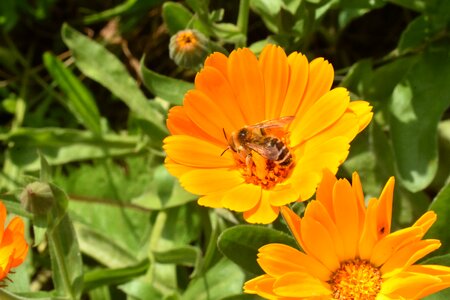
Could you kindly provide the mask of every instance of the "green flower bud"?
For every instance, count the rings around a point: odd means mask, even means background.
[[[205,35],[195,30],[187,29],[178,32],[171,37],[169,45],[169,55],[172,60],[178,65],[185,68],[192,69],[199,69],[207,56],[210,54],[211,50],[209,41]]]
[[[28,211],[36,215],[42,215],[47,213],[52,207],[54,203],[54,196],[50,187],[49,184],[42,182],[34,182],[27,185],[23,191],[20,196],[20,200],[23,207]]]

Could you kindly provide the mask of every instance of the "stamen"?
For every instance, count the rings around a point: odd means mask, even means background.
[[[294,162],[286,166],[283,166],[273,161],[268,160],[264,158],[256,152],[252,151],[252,154],[248,164],[248,162],[244,162],[243,160],[239,155],[235,154],[235,158],[238,166],[240,168],[241,172],[247,183],[259,185],[264,189],[270,189],[280,183],[284,182],[290,175],[294,166]]]
[[[382,279],[381,276],[381,271],[365,260],[356,259],[348,261],[342,263],[339,269],[334,272],[329,282],[331,286],[333,299],[348,300],[350,299],[355,300],[375,300],[381,288]]]

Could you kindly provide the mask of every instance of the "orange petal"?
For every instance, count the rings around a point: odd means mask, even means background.
[[[0,242],[2,241],[4,232],[4,227],[6,219],[6,209],[3,203],[1,201],[0,204]]]
[[[204,168],[227,168],[225,167],[233,168],[235,164],[233,157],[229,150],[223,153],[225,148],[195,137],[184,135],[173,135],[165,138],[163,147],[166,152],[168,157],[173,161],[180,164],[188,166]]]
[[[333,241],[334,247],[336,250],[336,254],[340,262],[350,258],[345,253],[344,239],[342,235],[339,231],[334,221],[332,216],[330,216],[330,212],[326,210],[325,206],[320,202],[316,200],[312,200],[307,206],[305,213],[308,217],[314,219],[325,227],[330,234],[330,236]]]
[[[222,73],[225,78],[227,78],[227,70],[228,58],[222,53],[218,52],[214,52],[214,53],[207,57],[204,64],[204,67],[212,67],[216,69]]]
[[[235,128],[229,118],[231,116],[226,116],[223,112],[220,107],[216,104],[207,96],[202,92],[198,90],[192,90],[185,95],[184,106],[186,113],[193,122],[200,128],[210,135],[212,139],[217,141],[220,144],[227,143],[223,132],[231,132],[235,130]]]
[[[297,145],[319,133],[338,120],[344,113],[347,108],[349,101],[348,91],[344,88],[336,88],[324,95],[318,100],[306,111],[301,114],[298,113],[291,126],[292,133],[291,134],[291,145]]]
[[[332,65],[322,58],[317,58],[310,62],[309,67],[309,72],[308,81],[306,89],[301,105],[298,110],[297,115],[302,115],[321,97],[327,92],[329,91],[332,85],[334,77],[334,71]]]
[[[301,104],[308,80],[309,72],[309,66],[307,58],[302,54],[295,52],[290,54],[288,58],[289,70],[289,85],[286,94],[282,109],[280,115],[285,116],[296,115],[297,111]]]
[[[324,130],[307,141],[310,146],[319,145],[335,137],[341,136],[342,137],[346,137],[348,142],[352,141],[358,133],[358,125],[356,116],[352,113],[346,112],[334,123]]]
[[[279,208],[271,205],[268,198],[269,193],[265,193],[265,190],[262,190],[261,200],[259,202],[255,207],[248,211],[244,212],[243,216],[245,220],[249,223],[255,223],[268,224],[273,222],[277,217],[279,213]]]
[[[377,242],[373,250],[373,253],[370,262],[375,266],[380,266],[386,262],[399,248],[403,247],[408,244],[421,238],[421,229],[417,227],[409,227],[397,231],[388,235],[382,239]]]
[[[357,200],[356,199],[349,181],[340,179],[335,185],[333,192],[333,205],[336,225],[343,241],[345,251],[344,260],[354,259],[356,257],[359,238],[359,220]]]
[[[281,47],[273,45],[268,45],[263,50],[259,58],[259,63],[264,82],[265,96],[265,119],[268,120],[274,119],[280,117],[281,110],[284,102],[289,80],[289,68],[286,55],[284,51]]]
[[[247,47],[233,51],[230,55],[228,61],[228,77],[231,85],[241,106],[241,111],[243,112],[247,125],[252,125],[265,120],[265,107],[264,84],[262,75],[255,56]]]
[[[267,190],[266,193],[269,193],[269,200],[272,206],[280,206],[288,204],[297,201],[299,198],[299,194],[297,189],[291,184],[286,184],[284,185],[280,184],[275,187],[275,188],[271,190]]]
[[[305,245],[304,249],[307,254],[313,256],[329,269],[331,271],[335,270],[339,268],[340,264],[333,241],[327,228],[322,224],[313,219],[305,215],[301,222],[301,234],[302,240]]]
[[[359,128],[359,132],[360,132],[367,127],[371,120],[373,115],[372,111],[372,106],[367,102],[365,101],[360,100],[356,101],[351,101],[349,104],[348,109],[355,113],[358,119]]]
[[[294,152],[295,156],[300,158],[297,166],[294,172],[296,172],[298,167],[298,172],[319,172],[321,176],[324,169],[328,169],[332,173],[336,173],[338,167],[343,161],[348,154],[349,147],[348,141],[343,137],[336,137],[319,145],[314,145],[314,147],[309,147],[309,145],[305,145],[303,155],[300,154],[301,149]]]
[[[434,240],[430,239],[428,240],[424,240],[414,243],[401,248],[392,255],[381,268],[384,279],[391,276],[399,271],[403,268],[407,267],[413,264],[418,260],[439,248],[441,244],[439,240]]]
[[[377,229],[378,239],[383,237],[390,233],[391,228],[392,210],[393,197],[395,180],[394,177],[391,177],[386,184],[379,198],[377,205]]]
[[[361,237],[359,243],[359,257],[364,260],[370,260],[372,255],[374,246],[378,240],[376,224],[377,212],[377,199],[372,197],[369,201],[364,222],[363,229],[361,233]]]
[[[222,203],[224,207],[238,212],[242,212],[247,211],[253,208],[257,205],[261,198],[261,187],[257,185],[249,184],[243,183],[225,193],[222,199]]]
[[[295,168],[301,171],[295,172],[295,169],[291,180],[292,184],[296,187],[298,194],[299,192],[299,197],[298,201],[305,201],[309,199],[314,195],[316,188],[319,183],[321,179],[321,169],[313,170],[314,171],[308,170],[301,170],[302,166],[301,163]],[[323,155],[322,158],[328,162],[328,155]]]
[[[179,164],[175,162],[168,157],[166,157],[165,160],[165,166],[167,170],[172,176],[179,177],[185,173],[193,170],[197,168],[193,167]]]
[[[399,275],[388,279],[383,282],[380,293],[391,296],[391,299],[420,299],[414,296],[419,292],[426,287],[430,287],[441,282],[438,277],[418,273],[414,274],[408,273],[400,273]]]
[[[289,208],[285,206],[281,207],[280,207],[282,215],[290,230],[292,234],[296,240],[299,245],[304,249],[304,246],[301,235],[301,218],[294,212]]]
[[[412,226],[415,227],[420,227],[423,233],[423,235],[427,232],[437,219],[437,214],[432,211],[428,211],[420,217]]]
[[[280,277],[284,274],[292,272],[304,272],[309,273],[313,276],[323,281],[327,281],[332,273],[318,261],[312,257],[307,255],[300,251],[284,244],[277,244],[273,243],[264,246],[259,249],[258,262],[263,270],[268,274],[275,277]]]
[[[218,168],[216,169],[199,169],[188,172],[182,175],[179,179],[182,186],[188,191],[194,194],[201,195],[205,195],[211,193],[219,192],[228,190],[241,184],[245,181],[244,180],[239,172],[227,169],[222,169]]]
[[[213,208],[219,208],[223,207],[222,203],[222,199],[224,195],[227,192],[215,192],[217,193],[213,193],[200,197],[197,202],[200,205]]]
[[[273,292],[273,285],[276,279],[268,275],[264,274],[246,282],[244,285],[244,292],[247,293],[253,294],[257,294],[267,299],[278,299],[278,298]]]
[[[18,217],[14,217],[9,224],[4,234],[12,234],[14,249],[13,258],[11,263],[11,267],[15,267],[19,265],[24,261],[26,256],[28,252],[28,245],[24,237],[24,224],[22,220]]]
[[[295,299],[300,299],[304,298],[326,296],[331,295],[331,289],[327,283],[323,282],[307,273],[301,272],[292,272],[284,275],[275,281],[273,288],[275,294],[286,297],[291,297]]]
[[[213,67],[206,67],[198,73],[195,79],[195,87],[216,103],[218,107],[229,119],[235,130],[242,128],[245,124],[244,117],[240,109],[239,103],[237,103],[237,100],[229,83],[222,73]],[[206,114],[213,118],[217,117],[209,111],[205,109]]]
[[[211,139],[211,136],[206,133],[193,122],[188,116],[185,111],[184,107],[180,106],[173,106],[169,111],[168,118],[166,122],[169,130],[172,135],[189,135],[197,137],[202,139],[209,140],[215,142],[217,138]]]
[[[365,200],[361,182],[359,176],[357,172],[352,173],[352,188],[356,198],[357,202],[359,219],[359,223],[360,227],[359,229],[359,233],[360,235],[363,230],[365,219],[366,209],[365,204]]]
[[[327,168],[323,169],[323,174],[322,179],[317,189],[316,195],[316,199],[321,202],[328,212],[330,216],[334,219],[333,198],[333,192],[334,186],[337,180],[334,174]]]

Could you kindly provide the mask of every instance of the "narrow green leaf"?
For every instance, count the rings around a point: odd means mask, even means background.
[[[450,59],[448,55],[448,50],[444,48],[427,51],[408,72],[401,82],[396,85],[393,92],[389,109],[390,115],[389,119],[392,137],[392,143],[395,155],[399,179],[404,186],[412,192],[420,191],[429,185],[435,176],[438,164],[437,147],[437,130],[438,124],[444,112],[450,105],[450,84]]]
[[[154,95],[163,99],[174,105],[182,105],[184,96],[187,91],[194,88],[194,85],[191,83],[169,77],[159,74],[147,68],[143,64],[143,60],[141,60],[141,71],[143,79],[144,84]]]
[[[13,163],[28,170],[38,170],[40,167],[38,152],[45,156],[50,165],[63,164],[69,162],[98,158],[111,157],[129,154],[137,154],[143,150],[139,144],[139,138],[132,136],[109,134],[97,136],[91,132],[72,129],[54,128],[28,128],[20,127],[9,133],[5,137],[5,142],[10,142],[13,146],[10,150],[10,158]]]
[[[65,23],[62,28],[62,39],[72,52],[75,59],[76,66],[87,76],[104,86],[125,103],[136,116],[145,120],[155,127],[159,131],[159,135],[154,137],[156,141],[160,141],[166,135],[167,131],[164,125],[164,121],[163,117],[160,113],[153,109],[149,102],[137,85],[136,81],[130,76],[127,70],[120,60],[101,45],[75,30]]]
[[[92,131],[97,134],[101,134],[100,115],[94,99],[89,90],[83,85],[81,81],[72,74],[70,70],[66,68],[62,62],[58,60],[55,56],[49,53],[45,53],[43,57],[44,63],[48,71],[59,86],[67,96],[68,106],[72,112],[77,118],[81,124]]]
[[[256,261],[258,249],[264,245],[271,243],[280,243],[289,245],[297,248],[295,240],[284,232],[279,231],[265,227],[248,225],[240,225],[229,228],[222,232],[218,239],[218,245],[219,249],[224,255],[244,269],[254,274],[262,274],[262,271]]]
[[[193,19],[193,14],[185,7],[182,4],[168,1],[164,3],[162,7],[162,16],[169,32],[172,36],[181,30],[186,29],[189,23]]]
[[[111,269],[112,268],[97,269],[84,273],[84,285],[83,287],[84,291],[90,290],[102,286],[115,285],[126,282],[134,278],[145,274],[149,266],[149,260],[145,260],[140,263],[136,265],[128,267],[123,268]]]
[[[439,239],[442,244],[440,248],[432,253],[435,255],[444,254],[450,252],[450,232],[448,229],[448,220],[450,220],[450,184],[448,184],[442,188],[433,201],[429,209],[433,211],[437,214],[437,220],[430,229],[425,237],[430,238]]]
[[[122,3],[114,7],[101,12],[84,17],[83,22],[85,24],[90,24],[100,22],[111,19],[117,16],[122,15],[133,14],[146,11],[152,7],[157,5],[163,1],[161,0],[127,0]]]
[[[152,252],[156,262],[164,264],[174,264],[188,266],[193,266],[198,265],[201,257],[201,252],[198,247],[190,246],[182,246],[178,247],[165,251],[160,251]]]

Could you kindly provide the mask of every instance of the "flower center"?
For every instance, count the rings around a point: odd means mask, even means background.
[[[359,300],[375,300],[381,288],[382,279],[380,270],[372,265],[368,261],[358,259],[354,260],[348,261],[342,263],[339,269],[334,272],[329,282],[331,286],[333,299],[338,299],[342,300],[346,299]]]
[[[197,43],[197,39],[195,35],[192,31],[185,31],[178,33],[176,40],[177,44],[179,48],[184,50],[188,50],[188,51],[194,48],[194,47]]]
[[[292,157],[288,157],[289,161],[284,164],[277,161],[269,160],[265,158],[255,151],[251,151],[251,158],[246,158],[244,162],[242,158],[243,157],[235,156],[237,164],[246,182],[252,184],[259,185],[264,189],[270,189],[286,180],[290,175],[294,167],[294,163]]]

